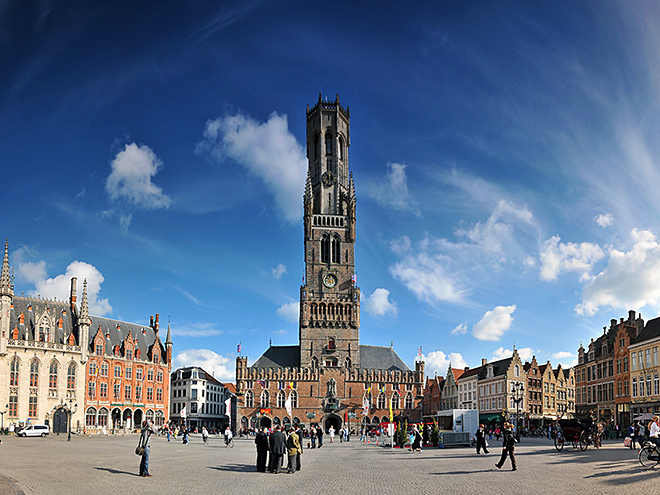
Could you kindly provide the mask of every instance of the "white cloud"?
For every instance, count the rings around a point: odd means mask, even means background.
[[[388,171],[383,180],[372,187],[371,195],[380,205],[399,211],[410,211],[419,214],[414,200],[410,197],[405,169],[407,165],[398,163],[387,163]]]
[[[177,368],[192,366],[197,366],[212,374],[217,380],[225,382],[230,382],[234,381],[235,373],[234,363],[231,359],[218,354],[211,350],[207,349],[189,349],[181,352],[173,358],[174,367]]]
[[[608,213],[604,214],[597,215],[594,219],[594,221],[600,226],[604,228],[605,228],[614,224],[614,220],[612,214]]]
[[[302,211],[301,196],[303,192],[307,168],[307,161],[304,147],[299,144],[289,129],[286,115],[280,115],[274,112],[269,117],[267,122],[262,123],[240,114],[220,118],[207,122],[203,135],[204,139],[197,145],[197,152],[206,154],[215,162],[222,163],[227,158],[233,160],[261,180],[273,196],[279,212],[283,219],[289,222],[296,222],[300,219]]]
[[[541,248],[540,257],[541,266],[540,271],[540,279],[547,281],[556,280],[559,274],[563,272],[579,272],[581,280],[586,280],[589,276],[594,264],[604,258],[605,255],[603,251],[597,244],[587,243],[576,244],[572,243],[561,243],[561,238],[558,236],[554,236],[544,242]]]
[[[419,300],[431,303],[442,301],[457,303],[462,302],[466,291],[461,286],[452,273],[450,268],[451,258],[439,252],[432,252],[428,240],[422,241],[416,253],[413,249],[409,238],[404,237],[391,243],[392,251],[400,256],[401,260],[389,267],[390,274],[396,279],[400,280]]]
[[[478,323],[473,326],[472,335],[479,340],[486,340],[495,341],[499,340],[502,336],[510,327],[513,321],[511,314],[517,309],[515,304],[510,306],[498,306],[491,311],[487,311]]]
[[[68,300],[70,292],[71,278],[76,276],[78,280],[78,303],[81,299],[83,281],[87,279],[87,287],[89,310],[91,314],[102,316],[112,312],[112,308],[107,299],[99,299],[98,295],[104,278],[100,271],[92,265],[81,261],[74,261],[67,266],[65,273],[47,279],[46,265],[44,260],[37,262],[20,262],[17,266],[18,273],[27,281],[35,285],[35,290],[27,292],[32,295],[39,295],[45,298],[55,298],[59,300]]]
[[[451,330],[451,334],[454,335],[462,335],[467,333],[468,327],[466,323],[461,323],[453,329]]]
[[[660,286],[657,275],[660,271],[660,246],[652,232],[633,229],[631,237],[634,244],[630,251],[626,252],[611,249],[606,267],[597,275],[587,283],[582,292],[582,301],[574,310],[581,315],[593,315],[602,307],[617,309],[628,309],[639,310],[647,305],[657,306],[660,302]]]
[[[157,209],[170,207],[171,199],[163,193],[162,189],[153,183],[152,179],[162,166],[162,162],[148,146],[132,143],[126,145],[124,149],[117,154],[111,164],[111,172],[106,181],[106,190],[112,200],[128,202],[134,206],[150,209]],[[122,222],[130,225],[130,217]]]
[[[287,271],[286,266],[280,263],[276,266],[277,267],[271,269],[271,272],[274,279],[280,280],[283,275],[287,273]]]
[[[205,337],[219,335],[223,334],[223,331],[217,329],[214,323],[184,322],[175,325],[171,325],[171,330],[173,335],[189,337]]]
[[[561,360],[569,358],[573,358],[575,357],[575,353],[567,351],[561,351],[551,355],[552,359],[557,360]]]
[[[490,361],[495,361],[508,358],[513,356],[513,349],[507,349],[500,347],[493,352],[493,356]],[[523,362],[530,361],[535,354],[535,352],[532,348],[526,347],[528,348],[523,348],[517,349],[519,356]]]
[[[295,301],[294,302],[286,303],[276,310],[277,314],[286,320],[292,322],[297,322],[299,317],[299,302]]]
[[[370,314],[378,316],[383,316],[389,313],[393,315],[397,315],[398,309],[396,302],[389,300],[390,291],[383,288],[376,288],[374,292],[363,301],[363,308]]]
[[[460,353],[451,353],[448,355],[441,351],[433,351],[421,357],[425,362],[425,372],[432,374],[436,372],[440,376],[445,376],[447,372],[450,362],[453,369],[463,369],[468,366],[463,357]]]

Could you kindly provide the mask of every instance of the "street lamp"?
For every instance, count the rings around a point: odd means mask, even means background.
[[[516,436],[518,440],[520,439],[519,418],[519,411],[520,405],[524,399],[524,384],[521,382],[515,382],[512,387],[512,391],[514,395],[513,399],[516,405]]]
[[[1,410],[0,413],[0,430],[4,429],[4,415],[8,410],[8,404],[7,404],[2,412]]]
[[[73,399],[69,399],[68,405],[65,400],[61,400],[60,405],[55,407],[54,410],[55,411],[58,409],[62,409],[67,415],[68,436],[67,441],[71,441],[71,421],[72,415],[77,412],[78,405],[73,403]],[[59,429],[58,434],[59,436]]]

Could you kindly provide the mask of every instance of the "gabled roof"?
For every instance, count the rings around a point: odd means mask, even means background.
[[[659,337],[660,337],[660,317],[648,320],[644,328],[640,333],[630,344],[635,344],[639,343]]]
[[[149,326],[145,326],[97,316],[90,316],[92,323],[89,328],[89,340],[90,350],[94,350],[94,338],[100,328],[106,342],[105,349],[106,356],[111,356],[116,345],[122,345],[130,332],[133,341],[137,340],[136,349],[140,350],[141,359],[151,359],[151,349],[156,342],[160,343],[153,328]],[[161,352],[161,356],[164,356],[164,352]]]
[[[463,370],[463,372],[460,377],[461,380],[469,378],[479,374],[481,370],[482,366],[478,366],[480,367]]]
[[[452,368],[452,372],[454,377],[454,381],[456,381],[463,375],[464,371],[463,369],[456,369]]]
[[[487,378],[487,369],[492,366],[493,370],[493,375],[494,377],[502,375],[506,373],[514,357],[504,359],[488,363],[481,367],[479,374],[479,379],[481,380]]]

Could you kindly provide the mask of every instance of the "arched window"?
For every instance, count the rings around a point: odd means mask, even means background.
[[[291,405],[292,409],[294,409],[298,407],[298,396],[296,391],[291,391],[290,393]]]
[[[330,240],[328,236],[324,235],[321,240],[321,261],[322,263],[326,263],[330,262]]]
[[[340,263],[340,245],[341,243],[340,238],[338,235],[334,235],[332,239],[332,253],[331,251],[332,259],[332,263]]]
[[[91,427],[93,427],[97,425],[97,412],[95,408],[91,407],[86,410],[85,419],[86,417],[86,426]]]
[[[347,357],[345,360],[344,365],[346,369],[350,369],[351,367],[351,362],[350,358]]]
[[[319,158],[320,154],[320,141],[318,133],[314,138],[314,158]]]
[[[519,365],[516,364],[514,367],[514,376],[516,376],[516,377],[520,376],[520,369]]]
[[[14,357],[11,362],[10,371],[10,386],[18,386],[19,378],[19,369],[20,363],[18,357]]]
[[[325,137],[325,143],[326,155],[331,155],[332,153],[333,148],[332,143],[332,135],[330,132],[326,132]]]
[[[338,158],[341,160],[345,159],[344,158],[344,141],[342,137],[340,135],[338,142]]]
[[[269,392],[267,390],[263,390],[261,396],[261,408],[268,408],[270,404]]]
[[[39,341],[49,341],[49,327],[47,326],[40,326],[39,329]]]
[[[278,393],[277,398],[277,407],[280,408],[284,408],[285,406],[285,399],[286,401],[285,392],[282,390],[281,389]]]
[[[318,360],[314,355],[311,360],[311,368],[314,369],[318,368]]]
[[[395,391],[392,395],[391,400],[391,406],[393,410],[395,409],[399,409],[400,405],[400,398],[399,393]]]
[[[49,372],[49,388],[53,389],[57,388],[58,368],[58,364],[56,361],[52,361],[50,365]]]
[[[33,387],[37,387],[38,385],[39,363],[36,359],[31,362],[30,367],[30,386]]]
[[[254,396],[252,391],[250,390],[248,390],[245,395],[245,407],[253,407],[254,403]]]
[[[386,409],[386,398],[384,393],[382,392],[380,393],[379,393],[377,401],[377,408],[380,409]]]
[[[409,391],[406,395],[404,404],[404,408],[407,409],[412,409],[413,407],[413,397],[411,393]]]
[[[76,373],[76,367],[75,363],[71,363],[68,368],[67,375],[67,390],[71,390],[75,389]]]

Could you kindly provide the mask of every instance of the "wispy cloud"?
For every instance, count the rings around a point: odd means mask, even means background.
[[[232,382],[235,376],[235,370],[232,360],[217,353],[209,349],[187,349],[177,354],[173,359],[173,363],[175,368],[194,366],[200,367],[212,374],[218,380]]]
[[[406,165],[399,163],[387,163],[388,170],[384,178],[371,187],[370,195],[380,204],[385,207],[402,212],[410,212],[419,215],[420,213],[416,206],[416,202],[409,193],[406,172]]]
[[[171,326],[172,334],[184,337],[204,337],[215,336],[223,334],[224,332],[216,327],[216,323],[188,322],[181,322]]]
[[[597,244],[587,243],[576,244],[572,243],[560,243],[561,239],[558,235],[553,237],[544,242],[541,247],[540,256],[541,267],[540,272],[540,279],[547,281],[556,280],[559,274],[563,272],[577,272],[580,276],[580,280],[586,280],[589,276],[594,264],[602,259],[605,255],[601,248]]]
[[[205,127],[202,141],[198,143],[196,150],[210,158],[213,162],[225,165],[227,160],[236,162],[250,173],[262,181],[267,190],[272,194],[280,216],[287,222],[296,222],[300,219],[302,211],[302,203],[300,199],[304,186],[307,168],[306,154],[304,149],[289,130],[287,117],[273,112],[266,122],[260,122],[241,114],[231,115],[208,121]]]
[[[467,333],[468,328],[467,323],[461,323],[453,329],[451,330],[451,334],[454,335],[463,335]]]
[[[271,269],[271,273],[273,277],[277,280],[280,280],[287,272],[286,266],[280,263],[276,266],[276,267]]]
[[[286,303],[279,307],[276,312],[279,315],[287,321],[292,322],[297,322],[299,317],[299,302],[295,301]]]
[[[490,361],[496,361],[501,359],[505,359],[513,356],[513,349],[507,349],[500,347],[494,351],[493,350],[493,355]],[[520,357],[523,362],[531,360],[535,353],[535,352],[532,348],[526,347],[528,348],[523,348],[517,349],[518,353]]]
[[[604,228],[614,225],[614,219],[612,215],[613,214],[607,213],[605,214],[600,214],[595,217],[594,220],[598,225]]]

